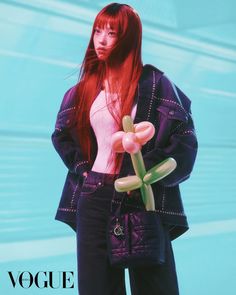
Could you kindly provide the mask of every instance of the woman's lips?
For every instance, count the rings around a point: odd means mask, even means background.
[[[97,51],[100,52],[105,52],[107,50],[104,48],[97,48]]]
[[[107,56],[106,55],[107,53],[105,49],[97,49],[97,55],[101,57]]]
[[[98,57],[102,59],[106,58],[108,54],[109,53],[107,49],[103,48],[99,47],[101,48],[97,48],[96,51]]]

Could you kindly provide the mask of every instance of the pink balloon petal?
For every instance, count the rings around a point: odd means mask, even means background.
[[[111,140],[111,144],[113,151],[118,152],[116,153],[120,153],[125,152],[124,148],[122,144],[122,140],[125,133],[124,131],[119,131],[117,132],[116,132],[112,135]]]
[[[144,121],[137,124],[135,124],[135,134],[138,141],[140,143],[143,145],[153,137],[155,133],[155,129],[152,123],[151,123],[147,121]]]
[[[126,152],[131,153],[136,153],[140,150],[141,146],[137,140],[135,133],[131,132],[127,132],[123,137],[122,143],[124,148]]]

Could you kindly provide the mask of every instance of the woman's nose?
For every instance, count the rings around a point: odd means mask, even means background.
[[[107,41],[106,36],[106,34],[102,34],[100,37],[99,42],[100,44],[105,45],[106,45]]]

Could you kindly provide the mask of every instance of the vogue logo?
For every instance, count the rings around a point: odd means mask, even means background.
[[[51,288],[55,289],[60,288],[74,288],[74,273],[71,271],[59,271],[55,272],[51,271],[39,271],[34,276],[31,272],[27,271],[20,272],[19,270],[17,274],[12,273],[14,272],[9,271],[8,273],[13,286],[15,289],[18,285],[19,286],[26,289],[30,288],[33,284],[38,288],[42,289],[45,288]]]

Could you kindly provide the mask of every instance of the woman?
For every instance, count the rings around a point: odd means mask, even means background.
[[[168,157],[173,157],[177,163],[177,168],[169,175],[160,181],[152,185],[156,208],[160,215],[165,231],[165,263],[157,266],[129,268],[132,295],[143,294],[174,295],[178,294],[178,285],[171,241],[185,232],[189,228],[183,208],[178,184],[189,177],[195,161],[197,150],[197,142],[190,107],[191,101],[158,69],[150,65],[142,66],[141,51],[142,27],[138,14],[129,5],[112,3],[101,10],[96,17],[89,43],[82,66],[78,83],[65,93],[57,118],[55,130],[52,135],[52,142],[68,169],[68,173],[55,219],[68,223],[77,233],[78,285],[80,295],[125,295],[124,270],[110,266],[108,257],[106,239],[106,228],[111,207],[119,197],[119,193],[114,190],[114,182],[116,178],[134,174],[129,154],[114,154],[111,147],[111,137],[114,132],[122,129],[121,120],[124,115],[130,114],[135,123],[148,120],[155,125],[156,131],[154,136],[142,149],[144,161],[147,170]],[[125,198],[126,209],[143,209],[139,190],[128,192]]]

